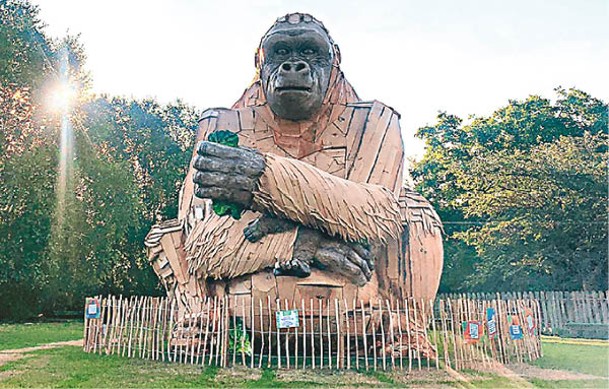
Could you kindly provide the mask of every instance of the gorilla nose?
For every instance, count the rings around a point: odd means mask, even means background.
[[[281,66],[281,70],[284,72],[291,72],[298,73],[307,72],[310,70],[309,66],[306,62],[302,61],[293,62],[289,61],[285,61]]]

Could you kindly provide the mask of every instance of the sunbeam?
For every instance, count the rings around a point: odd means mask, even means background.
[[[52,101],[55,107],[61,110],[61,125],[57,189],[57,197],[56,220],[59,227],[63,224],[65,208],[67,186],[73,165],[73,136],[72,125],[70,119],[70,111],[76,94],[75,89],[71,87],[69,77],[69,68],[68,49],[65,44],[61,50],[60,67],[60,83],[56,92],[52,97]]]

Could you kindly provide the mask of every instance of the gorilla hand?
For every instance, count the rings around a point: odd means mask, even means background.
[[[340,274],[351,280],[356,286],[364,286],[371,278],[374,263],[371,252],[360,244],[349,242],[344,242],[334,239],[325,239],[319,246],[314,259],[313,266]]]
[[[358,243],[345,242],[338,239],[329,237],[321,232],[307,228],[301,226],[295,244],[293,258],[286,263],[277,265],[274,272],[276,276],[285,275],[304,277],[309,276],[311,266],[343,275],[358,286],[363,286],[370,280],[374,264],[372,252]]]
[[[269,214],[264,214],[250,222],[243,232],[246,239],[254,244],[265,236],[270,234],[274,234],[284,232],[296,227],[298,224],[290,220],[279,218]]]
[[[258,152],[252,149],[231,147],[202,140],[197,146],[197,153],[193,165],[195,171],[193,178],[195,185],[195,193],[197,197],[231,202],[241,205],[245,208],[252,208],[252,192],[256,189],[259,179],[266,167],[264,157]]]

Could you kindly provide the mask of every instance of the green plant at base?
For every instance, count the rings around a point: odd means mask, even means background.
[[[236,322],[236,327],[230,329],[229,336],[229,350],[232,350],[236,353],[243,353],[246,355],[250,356],[252,352],[252,348],[250,342],[249,336],[243,324],[242,318],[238,317],[235,322]]]

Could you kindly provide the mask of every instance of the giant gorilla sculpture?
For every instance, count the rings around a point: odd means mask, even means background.
[[[340,71],[340,53],[323,24],[308,14],[293,13],[279,19],[263,37],[256,55],[257,78],[231,109],[215,108],[204,112],[197,135],[197,145],[190,169],[182,187],[178,218],[153,227],[146,240],[152,265],[170,293],[177,295],[187,309],[196,297],[232,295],[244,299],[286,299],[335,298],[368,302],[379,297],[399,299],[404,297],[433,298],[437,290],[442,266],[441,224],[431,206],[419,195],[403,187],[404,153],[397,112],[378,101],[362,102]],[[211,211],[211,200],[235,203],[246,210],[239,220],[226,216],[220,217]],[[228,130],[238,134],[241,147],[235,148],[208,142],[207,137],[216,130]]]

